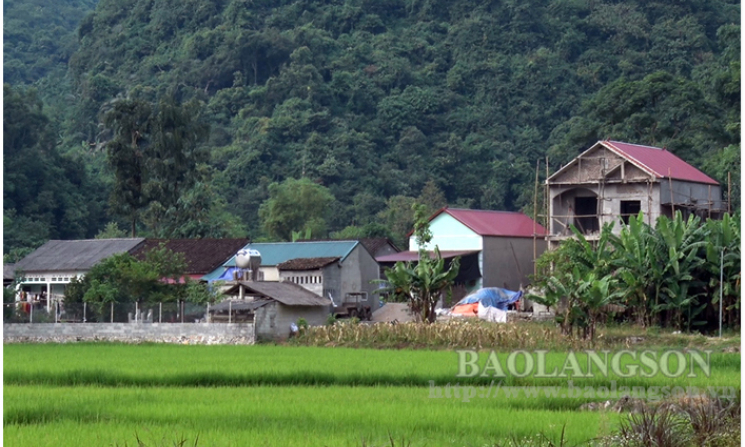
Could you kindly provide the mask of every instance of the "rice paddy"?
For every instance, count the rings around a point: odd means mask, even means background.
[[[450,351],[390,350],[275,346],[208,346],[93,344],[8,344],[4,345],[4,442],[12,446],[147,445],[180,445],[218,446],[267,445],[379,446],[388,445],[442,445],[479,446],[492,445],[510,436],[530,437],[540,433],[557,438],[565,427],[571,446],[607,434],[618,425],[618,413],[577,411],[580,405],[593,399],[582,396],[570,398],[540,394],[530,398],[499,393],[467,399],[441,394],[447,384],[475,385],[486,391],[492,383],[492,377],[458,378],[458,354]],[[574,379],[576,386],[599,386],[615,380],[619,386],[728,386],[740,388],[740,354],[711,354],[711,377],[598,377]],[[557,385],[560,391],[566,391],[567,378],[537,378],[533,376],[503,378],[502,385],[538,386]],[[566,353],[548,352],[546,366],[562,366]]]

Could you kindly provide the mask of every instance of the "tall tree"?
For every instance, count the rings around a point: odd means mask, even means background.
[[[111,110],[105,115],[104,122],[106,126],[114,131],[114,139],[106,144],[109,164],[114,173],[115,180],[111,196],[111,204],[115,212],[127,217],[131,224],[131,236],[136,237],[136,228],[142,212],[148,203],[144,184],[148,181],[149,160],[147,160],[146,149],[149,143],[149,136],[152,125],[151,119],[152,111],[151,105],[142,100],[134,99],[129,99],[116,102]]]

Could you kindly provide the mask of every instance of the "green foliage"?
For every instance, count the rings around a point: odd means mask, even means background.
[[[397,262],[393,268],[385,268],[386,281],[380,281],[387,285],[380,293],[390,293],[394,301],[400,301],[408,303],[412,313],[417,320],[434,323],[436,319],[435,307],[442,294],[449,291],[459,271],[460,265],[460,257],[453,259],[448,269],[445,269],[445,261],[442,257],[438,247],[434,246],[434,257],[430,256],[427,247],[432,238],[428,220],[426,205],[413,205],[416,220],[415,227],[416,238],[419,249],[419,260],[414,264],[407,262]]]
[[[109,222],[103,229],[96,234],[95,238],[98,239],[123,238],[127,238],[127,233],[119,227],[118,223],[114,222]]]
[[[290,178],[281,183],[274,183],[269,186],[269,198],[263,202],[259,210],[259,215],[262,220],[264,228],[268,235],[278,240],[289,241],[292,237],[292,232],[298,229],[320,236],[326,233],[326,219],[334,199],[333,195],[323,186],[304,178],[298,180]]]
[[[566,305],[557,318],[567,334],[576,325],[586,328],[585,334],[591,334],[603,308],[612,304],[620,304],[626,307],[626,315],[643,325],[657,324],[686,331],[715,329],[718,325],[719,293],[723,295],[724,325],[733,328],[739,327],[740,289],[740,238],[739,217],[724,216],[722,220],[709,220],[704,223],[696,215],[684,220],[681,212],[677,211],[673,219],[660,216],[653,228],[645,223],[643,214],[632,216],[617,236],[612,234],[610,226],[603,227],[599,240],[591,244],[574,228],[576,239],[567,240],[556,250],[544,254],[538,261],[541,273],[535,278],[535,284],[543,290],[543,295],[531,297],[544,305],[555,307],[564,299]],[[720,282],[720,268],[725,280]]]
[[[47,141],[61,153],[80,156],[76,161],[80,174],[50,175],[54,179],[70,178],[74,188],[54,187],[71,198],[57,202],[37,194],[41,209],[55,209],[69,219],[51,225],[35,211],[4,205],[11,223],[5,238],[13,246],[34,246],[51,237],[90,237],[123,213],[152,235],[186,237],[234,234],[279,238],[264,227],[258,209],[270,196],[269,185],[303,177],[328,189],[335,201],[334,213],[313,224],[322,234],[371,223],[386,225],[402,248],[414,220],[409,207],[415,200],[436,209],[446,202],[459,207],[514,210],[531,207],[535,161],[548,155],[554,169],[599,139],[608,138],[664,146],[724,183],[728,170],[738,180],[740,101],[740,48],[739,3],[729,0],[687,2],[663,8],[654,2],[570,1],[483,4],[469,0],[450,2],[283,2],[279,5],[242,1],[103,0],[71,30],[93,3],[86,0],[67,0],[44,6],[35,1],[5,5],[6,80],[16,85],[35,81],[53,132]],[[182,149],[188,162],[172,165],[174,140],[187,134],[164,131],[174,139],[161,140],[164,164],[149,164],[161,179],[138,193],[137,180],[127,190],[104,165],[101,149],[118,139],[99,124],[118,102],[142,99],[155,110],[171,101],[186,121],[209,125],[212,132],[191,149]],[[3,183],[7,191],[29,185],[24,177],[12,175]],[[51,172],[34,153],[27,153],[32,172]],[[110,210],[105,210],[105,196],[126,191]],[[193,99],[204,104],[197,117],[186,110]],[[304,222],[282,233],[282,240],[306,228]],[[733,211],[739,210],[737,183],[732,194]],[[124,157],[117,164],[121,167],[137,159]]]
[[[60,239],[83,238],[93,236],[102,222],[103,214],[100,192],[100,184],[90,176],[81,159],[60,154],[54,144],[56,130],[43,110],[42,104],[34,90],[15,89],[6,84],[3,88],[4,95],[3,156],[3,243],[4,254],[16,249],[36,248],[51,238]]]
[[[88,302],[94,314],[88,318],[93,321],[97,319],[107,319],[107,304],[112,303],[129,303],[133,302],[146,303],[172,302],[183,300],[200,304],[216,301],[217,294],[206,286],[189,280],[182,284],[186,264],[183,254],[176,254],[161,245],[147,253],[144,260],[139,261],[127,253],[117,254],[107,258],[94,266],[82,279],[73,278],[65,290],[65,301],[69,303]],[[171,280],[172,284],[168,284],[163,280]]]

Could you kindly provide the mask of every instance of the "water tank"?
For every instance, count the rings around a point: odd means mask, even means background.
[[[241,269],[246,269],[254,271],[258,270],[261,263],[261,255],[259,251],[254,249],[243,249],[238,251],[235,259],[237,267]]]

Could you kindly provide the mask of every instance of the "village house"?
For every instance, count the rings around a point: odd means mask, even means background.
[[[379,287],[371,281],[378,279],[379,271],[378,264],[362,243],[356,241],[313,241],[295,242],[253,243],[246,245],[245,249],[257,250],[261,255],[261,262],[257,277],[257,281],[287,281],[295,283],[324,297],[339,303],[350,293],[365,293],[373,310],[379,307],[379,297],[374,292]],[[234,257],[213,272],[203,277],[203,281],[234,281],[239,277]]]
[[[121,239],[63,240],[53,240],[49,241],[25,257],[15,265],[16,271],[24,276],[19,281],[20,292],[18,299],[24,296],[42,302],[43,306],[48,307],[56,300],[63,300],[67,284],[74,278],[81,278],[96,264],[113,255],[124,253],[129,253],[138,260],[146,260],[147,253],[162,246],[172,252],[182,254],[186,262],[185,276],[197,280],[221,265],[247,243],[248,239],[178,239],[170,240],[135,238],[123,238]],[[185,282],[183,276],[179,282]]]
[[[119,239],[63,240],[50,240],[15,264],[15,273],[23,276],[19,280],[19,288],[22,293],[18,297],[24,296],[28,299],[39,300],[42,305],[48,309],[53,301],[63,299],[66,286],[73,278],[79,278],[86,274],[94,265],[106,258],[116,254],[132,252],[144,243],[145,239],[141,238],[123,238]]]
[[[629,217],[642,211],[648,223],[652,225],[660,215],[672,217],[675,211],[680,210],[685,218],[692,213],[702,217],[719,217],[726,209],[719,183],[665,149],[613,141],[599,141],[548,178],[549,210],[550,221],[548,239],[550,248],[554,248],[563,240],[573,235],[569,228],[572,224],[590,240],[597,239],[601,228],[608,223],[615,222],[614,231],[620,231],[621,223],[628,222]]]
[[[132,256],[141,261],[145,260],[150,252],[162,247],[176,254],[183,255],[186,266],[184,276],[194,280],[200,280],[205,275],[213,271],[227,261],[249,242],[247,238],[231,239],[147,239],[132,251]],[[186,278],[182,277],[179,282],[183,283]]]
[[[228,312],[244,316],[244,321],[253,321],[257,340],[279,340],[289,338],[291,331],[291,326],[297,323],[301,318],[311,325],[322,325],[327,322],[330,312],[331,300],[310,291],[297,284],[290,282],[258,281],[239,281],[233,285],[225,293],[229,295],[237,295],[241,293],[248,299],[239,301],[231,300],[225,301],[215,306],[210,309],[211,321],[220,321],[227,322],[224,315]]]
[[[461,271],[455,283],[462,286],[459,292],[454,292],[454,300],[482,287],[497,287],[516,290],[528,285],[528,275],[533,274],[534,268],[534,260],[544,252],[546,247],[544,228],[528,216],[518,212],[459,209],[444,207],[430,217],[429,222],[432,239],[426,248],[432,251],[436,245],[447,262],[456,257],[461,257]],[[419,247],[414,234],[410,234],[410,251],[379,257],[375,259],[383,265],[391,265],[398,261],[417,261]]]

